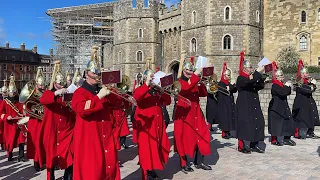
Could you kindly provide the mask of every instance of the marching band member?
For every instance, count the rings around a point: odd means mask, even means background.
[[[72,80],[73,80],[71,75],[70,74],[68,70],[66,73],[66,87],[68,87],[72,84]]]
[[[40,171],[40,165],[39,161],[40,157],[39,144],[38,146],[39,140],[40,131],[42,120],[43,119],[39,119],[27,113],[25,114],[30,117],[28,123],[27,145],[27,150],[26,157],[29,159],[33,159],[34,161],[34,167],[36,171]],[[35,91],[39,91],[42,94],[45,89],[45,80],[41,70],[41,67],[38,67],[37,74],[35,79],[36,83]],[[28,107],[24,107],[32,111],[31,109],[34,104],[32,103],[28,103]]]
[[[183,64],[183,73],[179,81],[181,85],[181,91],[178,93],[191,101],[191,107],[184,102],[179,100],[176,106],[174,121],[174,135],[175,149],[178,153],[180,157],[180,164],[183,172],[185,173],[194,171],[187,163],[187,155],[192,159],[195,155],[194,164],[197,169],[211,170],[212,168],[208,165],[204,164],[204,156],[211,154],[210,143],[210,132],[208,128],[204,117],[200,108],[199,97],[206,97],[208,94],[204,84],[197,85],[200,81],[200,77],[202,69],[195,70],[193,62],[187,61]]]
[[[297,78],[300,85],[297,85],[296,90],[296,95],[293,106],[292,112],[294,121],[296,122],[296,128],[295,137],[301,139],[299,138],[305,139],[306,137],[315,138],[319,137],[314,134],[314,130],[315,122],[319,122],[319,117],[318,112],[317,105],[314,99],[313,100],[312,94],[316,89],[316,81],[310,78],[306,67],[304,67],[302,59],[300,60],[298,66]]]
[[[215,93],[211,94],[208,93],[207,99],[206,110],[206,117],[208,122],[209,128],[210,131],[214,131],[212,125],[217,124],[218,124],[217,118],[218,108],[218,103],[217,94]],[[217,75],[215,74],[214,73],[213,77],[216,82],[217,79]],[[216,128],[219,128],[219,124],[218,127]]]
[[[132,124],[132,142],[136,144],[137,144],[137,133],[135,121],[134,116],[135,116],[136,106],[133,106],[130,116],[130,117]],[[143,85],[142,74],[140,73],[139,72],[136,76],[134,83],[132,92],[134,93],[137,88]]]
[[[18,120],[13,118],[23,117],[25,116],[23,113],[23,105],[19,102],[19,98],[13,75],[11,75],[8,90],[8,97],[4,99],[4,101],[1,105],[0,110],[1,114],[1,118],[4,122],[4,135],[5,149],[8,153],[8,161],[12,161],[13,160],[13,156],[12,152],[15,147],[19,147],[19,152],[18,161],[22,161],[24,162],[28,160],[24,157],[24,154],[25,137],[22,132],[18,127],[17,122]]]
[[[226,61],[223,66],[220,83],[219,81],[218,86],[219,90],[217,93],[218,103],[217,110],[218,108],[217,115],[217,120],[222,131],[222,138],[227,139],[231,138],[232,137],[230,132],[231,130],[235,130],[235,103],[233,94],[237,92],[237,88],[236,88],[235,84],[231,84],[231,77],[232,73],[230,69],[227,68],[227,66]]]
[[[0,121],[0,142],[1,150],[5,150],[4,147],[4,122],[1,118]],[[1,104],[5,101],[3,101],[8,95],[6,83],[6,80],[3,80],[4,84],[2,88],[1,89],[1,94],[2,98],[0,102],[0,106],[1,108]]]
[[[271,135],[271,144],[279,146],[285,145],[289,145],[294,146],[297,144],[289,138],[293,136],[295,131],[293,118],[287,101],[287,97],[291,94],[291,83],[289,82],[284,83],[284,75],[282,70],[277,68],[276,62],[272,62],[273,69],[272,67],[273,72],[272,81],[273,84],[271,90],[272,98],[269,104],[268,113],[268,130]]]
[[[70,107],[67,106],[62,97],[63,94],[67,93],[67,89],[65,87],[65,78],[61,72],[60,62],[58,60],[55,64],[49,88],[50,89],[45,91],[40,99],[40,103],[44,106],[44,113],[43,120],[41,124],[40,137],[39,139],[41,144],[40,157],[40,159],[45,151],[47,174],[47,180],[55,180],[54,170],[58,165],[61,169],[65,169],[64,176],[64,180],[72,179],[72,170],[73,156],[72,158],[73,146],[72,142],[73,140],[73,132],[75,121],[75,117]],[[41,159],[40,162],[44,162]],[[42,163],[39,164],[42,166]]]
[[[251,153],[248,147],[248,143],[250,143],[250,147],[252,151],[255,151],[260,153],[264,153],[264,150],[259,147],[258,144],[259,141],[264,141],[264,133],[265,123],[260,104],[258,93],[258,91],[264,88],[264,80],[266,80],[262,78],[262,73],[264,70],[264,66],[258,67],[257,71],[254,71],[251,64],[248,60],[244,61],[244,52],[241,52],[240,64],[239,71],[239,75],[237,79],[236,85],[238,90],[238,95],[236,105],[236,112],[237,116],[236,127],[238,142],[238,151],[244,153]]]
[[[166,130],[165,123],[163,119],[162,105],[169,105],[171,102],[171,97],[166,94],[162,94],[158,91],[152,88],[152,81],[154,77],[154,72],[148,68],[143,74],[144,84],[136,89],[133,95],[137,102],[136,112],[134,118],[136,122],[137,136],[138,150],[139,160],[140,166],[142,170],[142,179],[145,180],[150,178],[153,179],[158,179],[158,177],[154,170],[161,170],[164,168],[164,164],[168,162],[168,160],[170,149],[170,142],[167,135]]]
[[[74,180],[86,180],[90,179],[95,180],[121,180],[116,145],[113,134],[114,120],[112,113],[112,106],[114,106],[117,96],[110,94],[110,90],[106,87],[99,88],[101,71],[98,62],[96,54],[98,50],[98,47],[94,46],[91,55],[91,59],[87,65],[86,75],[86,81],[83,82],[82,86],[75,91],[72,100],[72,108],[76,114],[76,121],[74,133]]]

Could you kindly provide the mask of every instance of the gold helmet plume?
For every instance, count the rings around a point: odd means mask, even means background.
[[[73,78],[72,83],[76,85],[77,85],[77,84],[82,78],[81,74],[80,73],[80,68],[78,68],[78,70],[77,68]]]
[[[62,85],[64,85],[64,77],[62,73],[61,72],[61,65],[60,61],[56,61],[54,65],[54,68],[52,74],[51,81],[49,86],[49,90],[51,90],[53,87],[55,82],[56,83]]]
[[[8,91],[7,82],[6,78],[5,80],[4,78],[3,83],[4,84],[3,87],[1,89],[2,94],[5,94],[6,95]]]
[[[15,83],[15,79],[12,73],[10,76],[10,79],[8,89],[9,92],[13,93],[17,92],[17,89]]]
[[[93,46],[92,49],[91,54],[91,58],[87,65],[87,71],[90,71],[96,74],[98,74],[102,71],[101,70],[99,63],[98,54],[99,47],[97,46]]]
[[[154,72],[151,67],[151,59],[147,59],[146,61],[145,70],[143,73],[143,79],[146,79],[149,75],[154,73]]]
[[[45,81],[44,76],[42,72],[42,67],[38,67],[37,70],[36,78],[35,79],[37,84],[41,86],[44,86],[45,85]]]

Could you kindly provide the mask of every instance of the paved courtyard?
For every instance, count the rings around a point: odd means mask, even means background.
[[[213,169],[212,171],[195,170],[194,172],[187,174],[181,172],[179,166],[179,157],[171,152],[170,156],[169,163],[164,170],[158,173],[161,179],[190,180],[223,180],[230,179],[234,180],[255,179],[259,180],[267,179],[292,180],[297,179],[301,180],[305,179],[309,180],[320,179],[320,162],[319,151],[320,139],[314,139],[300,140],[294,139],[298,145],[295,147],[286,146],[280,147],[270,145],[268,135],[265,140],[266,146],[266,154],[251,153],[253,154],[243,154],[236,151],[237,143],[237,139],[226,140],[221,138],[221,134],[212,133],[213,140],[211,144],[212,154],[210,157],[206,157],[205,161],[211,165]],[[0,152],[0,179],[11,180],[25,179],[38,180],[46,180],[46,171],[36,173],[33,168],[33,162],[31,161],[24,163],[15,161],[13,162],[7,162],[6,153],[3,151]],[[130,148],[119,152],[119,158],[123,166],[121,169],[121,175],[123,180],[137,180],[141,179],[141,172],[137,163],[137,148],[131,144],[131,140],[129,140]],[[172,143],[173,125],[172,124],[167,128]],[[56,178],[62,179],[63,171],[56,171]],[[316,134],[320,135],[320,127],[316,127]],[[17,152],[15,152],[14,156],[17,156]]]

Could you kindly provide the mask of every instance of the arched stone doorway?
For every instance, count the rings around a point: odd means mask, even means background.
[[[168,73],[172,73],[174,78],[174,81],[176,81],[178,76],[179,66],[179,61],[173,60],[175,61],[171,62],[168,68]]]

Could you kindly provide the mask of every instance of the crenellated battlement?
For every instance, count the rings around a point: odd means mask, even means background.
[[[171,5],[170,8],[170,10],[168,7],[164,6],[159,8],[159,17],[160,19],[164,19],[173,17],[181,15],[181,3],[177,3],[175,7],[175,5]]]

